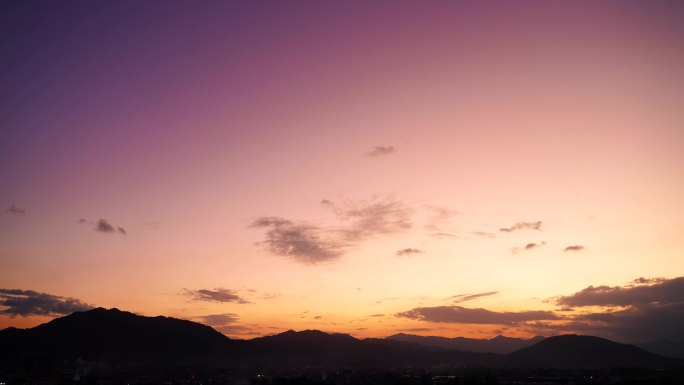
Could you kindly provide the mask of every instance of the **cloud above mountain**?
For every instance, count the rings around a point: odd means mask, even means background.
[[[494,324],[511,325],[527,321],[540,320],[556,320],[560,318],[553,313],[548,311],[499,312],[489,310],[480,308],[467,308],[459,306],[437,306],[435,307],[419,307],[408,311],[397,313],[396,316],[415,320],[438,323],[480,324]]]
[[[187,296],[192,300],[197,301],[202,301],[222,303],[231,303],[246,304],[250,303],[235,292],[231,290],[223,288],[217,288],[213,289],[200,289],[194,290],[184,289],[183,294]]]
[[[623,286],[591,286],[569,295],[556,297],[551,300],[557,305],[576,310],[572,315],[567,317],[565,322],[558,323],[540,322],[533,322],[528,325],[530,331],[537,333],[562,332],[580,332],[586,334],[592,334],[627,342],[644,342],[665,339],[677,340],[684,339],[684,329],[680,326],[684,318],[684,276],[670,279],[658,278],[642,278],[634,280]]]
[[[0,289],[0,308],[0,314],[4,314],[13,317],[20,316],[24,317],[29,316],[58,316],[67,315],[77,311],[85,311],[94,307],[78,299],[69,297],[64,297],[32,290],[8,289]]]

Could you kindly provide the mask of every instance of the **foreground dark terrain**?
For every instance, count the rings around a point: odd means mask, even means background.
[[[415,336],[397,335],[382,339],[359,339],[343,334],[332,334],[311,330],[300,332],[290,331],[276,335],[246,340],[233,340],[203,324],[165,317],[145,317],[122,311],[99,308],[69,315],[30,329],[7,329],[0,331],[0,383],[180,383],[215,384],[219,383],[292,384],[466,384],[474,383],[514,384],[684,383],[684,367],[681,360],[658,355],[634,346],[621,344],[595,337],[571,335],[523,340],[500,337],[490,340],[437,341],[441,344],[457,344],[475,346],[471,351],[428,343]]]

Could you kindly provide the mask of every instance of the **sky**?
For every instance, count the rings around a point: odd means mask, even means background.
[[[567,333],[593,334],[629,343],[684,338],[684,201],[684,3],[675,1],[431,1],[258,2],[126,1],[2,2],[0,12],[0,327],[31,327],[72,312],[96,307],[117,308],[149,316],[162,315],[207,323],[232,338],[251,338],[289,330],[317,329],[363,337],[382,337],[397,333],[485,338],[501,335],[521,337]]]

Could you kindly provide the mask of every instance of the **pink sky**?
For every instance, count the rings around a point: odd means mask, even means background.
[[[32,301],[39,292],[48,305],[73,297],[83,304],[204,321],[206,315],[230,314],[216,329],[237,338],[310,328],[379,337],[406,330],[425,335],[490,337],[499,334],[526,336],[578,329],[572,314],[642,310],[636,305],[582,307],[564,313],[555,297],[572,295],[590,286],[626,287],[633,279],[663,277],[669,280],[641,283],[656,288],[684,274],[684,124],[684,7],[678,2],[431,2],[207,4],[176,2],[37,6],[30,4],[15,5],[1,18],[6,29],[0,86],[4,106],[0,106],[0,202],[7,210],[0,215],[0,307],[0,327],[36,325],[66,312],[45,307],[14,309],[11,301]],[[499,314],[547,312],[557,318],[532,317],[523,321],[476,321],[436,320],[415,309],[459,311],[460,307]],[[626,341],[631,337],[609,326],[598,332]],[[456,304],[452,296],[488,293]],[[563,326],[553,330],[539,326],[544,322]]]

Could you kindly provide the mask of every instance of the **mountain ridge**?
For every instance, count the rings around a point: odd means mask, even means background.
[[[65,362],[77,360],[100,361],[118,364],[146,364],[179,365],[198,364],[225,367],[293,367],[313,366],[330,367],[396,367],[435,366],[450,367],[463,366],[496,367],[626,367],[630,366],[661,367],[682,363],[646,351],[637,347],[618,343],[591,336],[563,336],[549,337],[531,345],[507,354],[462,351],[389,338],[379,339],[375,338],[359,339],[344,333],[328,333],[317,330],[289,331],[273,335],[246,340],[230,339],[209,326],[192,321],[160,316],[146,317],[119,310],[99,308],[62,317],[29,329],[5,329],[0,332],[0,359],[8,365],[21,365],[27,358],[39,356],[50,362]],[[495,337],[489,340],[521,342],[508,337]]]

